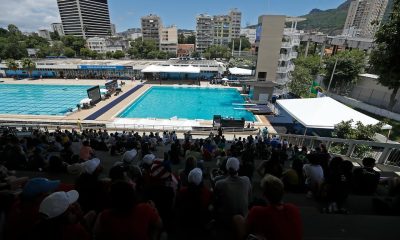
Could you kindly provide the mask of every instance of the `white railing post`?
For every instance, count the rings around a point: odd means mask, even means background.
[[[352,154],[355,148],[356,144],[355,145],[353,141],[352,140],[349,144],[348,151],[347,149],[346,155],[347,157],[351,157]]]
[[[378,163],[383,164],[385,163],[392,149],[388,147],[385,147],[381,155],[378,160]]]

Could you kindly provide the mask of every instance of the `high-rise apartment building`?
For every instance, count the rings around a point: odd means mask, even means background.
[[[201,14],[196,17],[196,51],[201,52],[202,52],[206,49],[213,44],[213,19],[210,15],[202,14]]]
[[[229,12],[230,20],[231,18],[230,30],[230,34],[232,39],[238,38],[240,37],[241,23],[241,15],[242,15],[240,11],[237,10],[239,9],[233,9]]]
[[[59,36],[63,36],[64,35],[64,31],[63,28],[62,23],[52,23],[51,26],[51,28],[53,32],[57,32]]]
[[[38,36],[44,38],[48,40],[51,40],[50,33],[49,31],[45,29],[40,29],[42,30],[38,30]]]
[[[215,15],[217,16],[213,16],[213,44],[218,45],[228,45],[231,40],[231,20],[230,16],[226,15]]]
[[[228,15],[220,15],[210,16],[205,14],[201,14],[196,17],[196,51],[202,52],[208,47],[213,44],[222,45],[226,45],[234,39],[240,37],[241,20],[241,12],[236,9],[232,9]]]
[[[97,36],[109,36],[111,32],[110,18],[109,13],[108,4],[108,0],[57,0],[57,2],[62,22],[62,24],[65,35],[70,35],[81,36],[87,38]]]
[[[161,31],[160,46],[160,50],[163,51],[170,52],[176,54],[177,54],[178,42],[178,34],[177,27],[174,25],[167,27],[163,27]]]
[[[351,2],[348,12],[343,32],[343,36],[344,35],[355,37],[373,38],[375,34],[379,27],[381,21],[385,12],[389,0],[356,0]]]
[[[116,35],[116,25],[114,24],[109,25],[111,26],[111,35],[114,36]]]
[[[155,40],[159,47],[160,43],[160,38],[162,27],[162,22],[160,17],[156,15],[150,14],[150,15],[142,17],[141,19],[141,23],[142,39],[145,40]]]

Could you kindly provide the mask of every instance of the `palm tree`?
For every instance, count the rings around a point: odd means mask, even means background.
[[[6,62],[7,68],[11,70],[16,71],[18,69],[19,65],[14,59],[8,59]],[[14,74],[13,77],[14,79],[16,76],[16,74]]]
[[[22,68],[26,69],[28,71],[29,75],[30,78],[31,76],[33,71],[36,67],[36,63],[29,58],[25,58],[21,60],[22,64]]]

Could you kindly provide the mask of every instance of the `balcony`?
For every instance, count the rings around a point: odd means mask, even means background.
[[[280,54],[280,56],[279,60],[282,61],[287,61],[297,58],[298,54],[297,52],[290,52],[292,53],[284,54]]]
[[[282,78],[277,78],[276,81],[276,83],[280,85],[284,85],[288,83],[290,80],[287,76]]]
[[[277,73],[287,73],[294,70],[295,65],[293,64],[289,64],[289,65],[282,67],[278,67],[277,69]]]
[[[301,35],[299,31],[297,30],[292,29],[288,28],[284,29],[284,30],[283,34],[287,36],[299,36]]]

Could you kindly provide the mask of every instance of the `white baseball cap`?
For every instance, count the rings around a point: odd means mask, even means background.
[[[94,174],[93,173],[100,164],[100,159],[96,158],[90,160],[88,160],[83,163],[82,164],[85,171],[86,172],[90,174]]]
[[[156,158],[154,154],[146,154],[143,158],[143,163],[147,164],[148,165],[152,165],[155,159]]]
[[[226,164],[226,168],[227,170],[232,169],[235,171],[238,171],[240,166],[240,163],[238,159],[234,157],[232,157],[228,159]]]
[[[188,182],[191,183],[192,183],[198,186],[202,181],[202,170],[199,168],[196,168],[192,169],[189,173],[188,178]]]
[[[39,208],[39,212],[44,214],[50,219],[57,217],[63,214],[69,207],[69,206],[77,201],[79,197],[79,193],[75,190],[70,190],[72,191],[64,192],[62,191],[53,193],[48,196],[42,200],[42,201]]]

